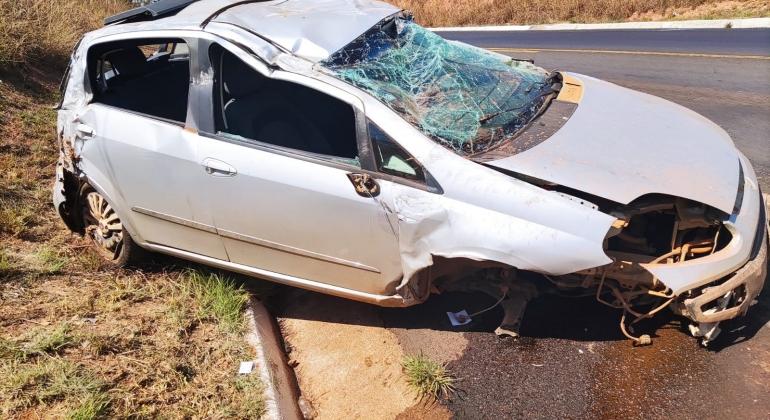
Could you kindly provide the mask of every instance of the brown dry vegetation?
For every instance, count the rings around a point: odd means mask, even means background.
[[[137,269],[103,271],[101,260],[84,239],[66,229],[51,205],[51,189],[58,152],[56,142],[56,112],[50,108],[57,100],[56,88],[70,51],[82,33],[101,25],[101,18],[131,5],[122,0],[0,0],[0,418],[258,418],[264,409],[263,386],[256,375],[236,376],[239,362],[254,359],[254,351],[246,344],[243,308],[248,295],[224,274],[208,274],[200,267],[169,258],[153,257],[154,262]]]
[[[43,64],[46,60],[55,60],[54,64],[60,66],[62,57],[66,57],[82,34],[87,31],[101,26],[104,17],[124,10],[130,7],[129,0],[0,0],[0,65],[11,63]]]
[[[578,23],[613,22],[651,20],[691,19],[709,19],[763,17],[770,16],[770,0],[731,1],[716,0],[386,0],[405,9],[413,11],[417,22],[428,27],[517,24],[539,24],[565,22]]]

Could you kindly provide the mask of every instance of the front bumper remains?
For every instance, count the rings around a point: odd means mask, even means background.
[[[762,290],[768,271],[768,253],[770,224],[767,217],[768,197],[766,194],[761,203],[757,231],[753,242],[750,260],[742,267],[730,276],[721,284],[704,288],[698,296],[684,300],[678,311],[692,320],[696,323],[690,326],[691,333],[697,337],[703,337],[704,345],[715,338],[719,333],[718,323],[745,314]]]

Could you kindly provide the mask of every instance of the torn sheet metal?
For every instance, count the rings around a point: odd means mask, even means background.
[[[316,69],[348,82],[375,97],[423,133],[437,142],[461,155],[471,155],[495,146],[510,138],[530,120],[552,91],[546,71],[526,62],[516,61],[467,45],[449,42],[402,16],[381,22],[341,50],[317,65]]]

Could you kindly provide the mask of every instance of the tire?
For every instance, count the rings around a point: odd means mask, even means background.
[[[139,262],[144,253],[142,248],[135,243],[126,229],[122,227],[121,221],[118,214],[104,198],[101,194],[88,184],[84,184],[80,190],[79,197],[81,222],[84,228],[84,235],[90,239],[95,250],[103,259],[107,268],[120,268]]]

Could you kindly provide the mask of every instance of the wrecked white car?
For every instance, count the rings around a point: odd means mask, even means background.
[[[61,155],[54,190],[54,205],[70,229],[88,236],[111,264],[124,265],[146,249],[282,283],[384,306],[411,306],[442,290],[483,290],[499,299],[507,312],[498,333],[516,335],[526,302],[544,292],[587,294],[623,311],[620,328],[637,343],[649,343],[649,337],[632,337],[626,325],[668,307],[692,320],[692,333],[711,341],[719,331],[718,322],[744,314],[762,288],[767,268],[766,216],[754,169],[721,128],[695,113],[667,101],[578,74],[546,71],[532,64],[446,40],[415,24],[408,13],[386,3],[334,0],[237,1],[227,0],[163,0],[107,19],[105,28],[87,34],[75,49],[63,84],[57,124]]]

